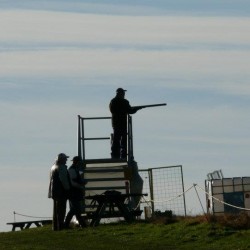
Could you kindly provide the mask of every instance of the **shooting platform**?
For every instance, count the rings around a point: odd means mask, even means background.
[[[83,213],[87,214],[87,218],[91,219],[91,226],[97,226],[102,218],[108,218],[123,217],[127,222],[131,222],[135,217],[141,214],[140,208],[133,211],[133,206],[131,206],[131,202],[135,203],[136,197],[139,203],[140,196],[143,196],[142,189],[137,192],[133,192],[131,185],[131,178],[134,159],[133,154],[132,118],[128,116],[128,140],[127,159],[98,158],[92,159],[86,159],[85,148],[86,148],[85,141],[110,140],[112,136],[110,137],[102,137],[94,138],[85,136],[85,122],[91,120],[111,120],[111,117],[107,117],[85,118],[78,116],[78,154],[83,160],[82,175],[83,179],[87,181],[84,192],[84,208]],[[110,143],[106,146],[110,149]],[[130,203],[129,206],[126,202]]]

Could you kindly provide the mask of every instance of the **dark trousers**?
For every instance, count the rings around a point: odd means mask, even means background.
[[[61,230],[64,228],[64,220],[66,212],[66,204],[67,200],[65,199],[53,199],[53,219],[52,228],[54,231]]]
[[[65,227],[69,227],[70,221],[72,220],[73,216],[76,216],[77,221],[78,221],[80,226],[82,227],[86,227],[86,223],[84,219],[83,219],[81,215],[82,209],[82,207],[81,200],[77,200],[71,199],[69,201],[70,209],[66,217],[65,222]]]
[[[113,128],[113,139],[111,147],[111,154],[112,158],[126,158],[127,156],[127,128]]]

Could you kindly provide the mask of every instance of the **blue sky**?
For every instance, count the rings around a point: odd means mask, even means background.
[[[116,87],[123,87],[128,90],[126,97],[132,105],[136,105],[167,102],[169,106],[161,108],[142,110],[133,116],[134,132],[134,154],[140,168],[183,165],[184,181],[187,188],[194,183],[203,184],[207,173],[221,169],[226,177],[249,176],[249,135],[250,73],[249,69],[250,55],[249,15],[250,4],[246,1],[179,1],[22,1],[0,1],[0,103],[1,126],[0,137],[1,165],[0,192],[1,206],[0,231],[11,230],[5,224],[13,219],[13,211],[42,216],[51,216],[52,202],[47,198],[48,178],[49,170],[57,154],[62,151],[72,156],[77,155],[77,115],[88,116],[109,116],[108,106],[109,100],[114,96]],[[195,193],[187,194],[187,213],[200,213],[202,208],[192,202]],[[105,124],[102,129],[90,128],[90,133],[99,133],[101,137],[112,132],[109,124]],[[109,144],[104,149],[96,150],[94,146],[90,146],[89,154],[94,157],[98,154],[109,154]]]

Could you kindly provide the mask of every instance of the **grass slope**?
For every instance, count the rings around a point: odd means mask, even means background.
[[[29,249],[40,250],[48,249],[52,250],[73,249],[93,249],[104,250],[141,249],[145,250],[160,249],[174,249],[178,250],[187,249],[193,249],[204,250],[202,249],[220,250],[239,249],[237,250],[250,249],[250,229],[233,229],[217,223],[209,223],[196,218],[192,219],[178,220],[174,223],[140,222],[129,224],[124,223],[100,225],[99,227],[82,229],[77,228],[55,232],[51,230],[51,226],[47,226],[40,228],[34,228],[16,232],[0,233],[0,250],[13,250],[11,249],[25,250]]]

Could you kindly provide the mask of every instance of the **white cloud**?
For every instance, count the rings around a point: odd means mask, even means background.
[[[149,51],[127,50],[97,49],[56,49],[58,50],[35,51],[1,53],[0,65],[1,63],[0,73],[2,77],[58,77],[79,77],[83,78],[89,76],[101,77],[108,76],[111,78],[123,77],[138,78],[144,79],[143,84],[147,86],[147,79],[155,79],[157,84],[173,88],[186,88],[215,90],[232,94],[249,95],[250,91],[249,85],[250,73],[248,69],[250,55],[250,51]],[[172,79],[171,83],[168,79]]]
[[[9,42],[30,43],[50,43],[54,44],[61,43],[75,43],[79,44],[83,43],[92,44],[103,44],[134,45],[138,44],[143,45],[152,45],[165,46],[169,44],[210,43],[243,44],[248,45],[250,40],[249,29],[250,18],[204,17],[166,16],[131,16],[99,15],[89,14],[37,11],[1,11],[0,36],[1,41]]]
[[[116,16],[38,11],[1,11],[0,36],[0,45],[2,49],[0,63],[0,73],[2,77],[39,77],[43,76],[50,77],[99,77],[141,79],[142,84],[147,84],[146,79],[156,79],[157,84],[174,88],[212,89],[221,92],[232,94],[249,95],[250,91],[248,85],[250,77],[248,68],[250,55],[249,45],[250,37],[248,30],[250,23],[250,18],[205,17],[143,16]]]

